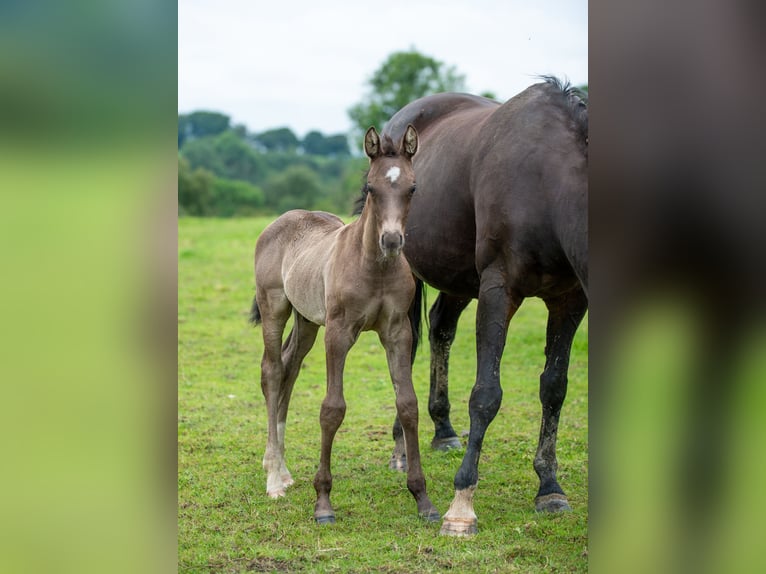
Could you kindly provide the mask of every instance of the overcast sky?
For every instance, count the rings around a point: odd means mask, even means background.
[[[201,109],[221,111],[254,132],[288,126],[300,137],[315,128],[326,135],[349,131],[351,124],[346,110],[366,96],[368,80],[392,52],[413,49],[455,68],[465,76],[467,91],[475,93],[490,91],[504,101],[536,81],[535,74],[553,74],[567,78],[575,85],[587,83],[587,0],[392,0],[380,1],[316,0],[180,0],[178,6],[178,107],[180,114]]]

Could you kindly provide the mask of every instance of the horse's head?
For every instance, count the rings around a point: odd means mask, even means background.
[[[418,142],[417,131],[409,124],[398,147],[387,134],[381,138],[374,127],[370,127],[365,134],[364,143],[365,153],[371,159],[365,187],[365,209],[370,211],[367,216],[372,218],[375,223],[380,248],[384,257],[398,257],[404,245],[404,232],[411,199],[416,189],[415,176],[412,164],[412,157],[417,150]]]

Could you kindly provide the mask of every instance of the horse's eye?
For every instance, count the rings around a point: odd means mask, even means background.
[[[371,185],[368,183],[367,185],[366,183],[365,189],[366,193],[372,194],[374,191]]]
[[[414,194],[418,186],[414,185],[410,188],[409,192],[411,195]]]

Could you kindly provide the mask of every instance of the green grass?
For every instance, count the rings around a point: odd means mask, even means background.
[[[574,511],[557,515],[536,514],[533,503],[538,483],[532,465],[539,429],[538,379],[544,363],[545,307],[539,299],[526,300],[512,321],[500,374],[504,393],[502,406],[486,435],[479,468],[480,482],[474,498],[480,533],[469,540],[438,536],[440,525],[420,522],[403,474],[390,471],[387,466],[393,445],[390,435],[395,412],[393,388],[388,377],[384,353],[374,333],[364,333],[348,356],[344,380],[347,414],[335,440],[332,465],[334,479],[332,498],[338,521],[334,526],[317,527],[313,520],[314,491],[312,481],[318,465],[320,437],[319,410],[325,387],[323,329],[306,361],[293,393],[286,436],[287,463],[296,481],[284,499],[272,500],[265,495],[265,476],[261,465],[266,439],[266,410],[260,387],[261,331],[247,323],[254,287],[252,264],[254,242],[269,219],[183,219],[179,220],[178,511],[179,572],[556,572],[587,572],[588,449],[587,444],[587,316],[574,341],[567,398],[562,412],[558,444],[559,478]],[[453,480],[463,453],[438,453],[430,450],[433,427],[427,412],[429,353],[426,345],[420,351],[412,374],[420,408],[420,445],[430,498],[443,515],[453,497]],[[459,433],[469,428],[468,399],[475,375],[474,301],[463,314],[451,356],[450,385],[453,424]]]

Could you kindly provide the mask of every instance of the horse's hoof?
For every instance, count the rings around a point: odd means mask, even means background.
[[[469,519],[451,518],[445,518],[440,531],[440,535],[464,537],[472,536],[478,534],[477,522],[476,518]]]
[[[287,475],[282,477],[282,482],[284,487],[287,488],[293,485],[295,481],[294,480],[291,475]]]
[[[334,514],[328,514],[330,515],[316,516],[315,519],[316,523],[320,525],[325,524],[333,524],[336,522]]]
[[[441,516],[439,512],[435,508],[431,508],[431,509],[425,512],[419,513],[419,517],[424,520],[428,522],[436,522],[440,520]]]
[[[268,489],[267,494],[270,498],[275,499],[286,496],[286,492],[285,488],[277,488],[279,489],[269,490]]]
[[[389,462],[389,469],[404,472],[408,471],[406,455],[397,456],[395,453],[391,458]]]
[[[460,440],[456,435],[451,437],[441,438],[434,438],[431,443],[432,449],[439,451],[446,451],[454,449],[462,449],[463,446]]]
[[[557,512],[570,511],[572,510],[568,503],[567,497],[565,495],[558,493],[552,493],[550,494],[536,497],[535,502],[535,510],[538,512],[550,512],[554,513]]]

